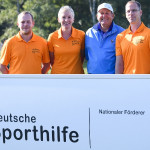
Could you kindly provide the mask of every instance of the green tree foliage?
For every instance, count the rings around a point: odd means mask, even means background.
[[[79,29],[81,29],[85,31],[95,23],[97,22],[96,17],[96,13],[98,5],[104,2],[108,2],[109,3],[113,6],[115,14],[115,23],[127,28],[129,24],[128,23],[125,16],[125,5],[128,0],[115,0],[117,1],[111,0],[0,0],[0,41],[4,42],[3,41],[17,33],[19,30],[17,26],[17,16],[20,12],[25,10],[29,11],[33,14],[35,22],[35,26],[33,30],[35,33],[45,38],[46,40],[48,37],[49,33],[53,32],[60,27],[60,25],[57,20],[57,15],[59,10],[61,6],[68,5],[72,7],[75,12],[75,21],[73,25],[75,27]],[[150,1],[148,0],[139,0],[139,1],[142,5],[143,14],[142,19],[145,24],[150,26],[150,10],[149,5],[150,7]],[[93,7],[94,6],[93,12],[90,11],[90,1]],[[93,23],[93,17],[95,17],[95,21]]]
[[[45,38],[47,38],[49,34],[49,33],[53,32],[60,27],[60,23],[59,25],[57,18],[58,18],[58,12],[61,6],[68,5],[72,7],[75,12],[75,22],[73,26],[74,26],[79,29],[86,30],[87,28],[87,24],[92,21],[91,20],[90,15],[87,11],[84,11],[80,8],[84,8],[84,10],[89,10],[89,6],[87,0],[81,0],[83,1],[77,0],[43,0],[34,0],[31,2],[32,1],[27,1],[24,6],[25,11],[26,10],[29,10],[33,15],[35,19],[35,26],[34,31]],[[90,19],[86,19],[89,18],[90,18]]]
[[[18,22],[16,22],[17,14],[17,8],[16,1],[14,0],[4,0],[6,1],[0,0],[0,19],[1,17],[0,22],[0,40],[2,41],[8,38],[9,37],[10,37],[15,33],[16,33],[17,28],[15,24]]]
[[[35,22],[35,27],[33,29],[34,32],[39,35],[45,38],[47,38],[49,33],[52,32],[58,28],[57,14],[59,7],[57,4],[53,3],[53,1],[49,0],[34,0],[30,1],[27,1],[24,5],[23,9],[29,11],[33,14]]]

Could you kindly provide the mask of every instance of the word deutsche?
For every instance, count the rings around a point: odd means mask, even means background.
[[[36,117],[35,116],[31,116],[31,117],[26,114],[20,116],[14,115],[11,114],[11,113],[8,115],[0,115],[0,122],[14,122],[29,123],[35,123],[36,121]]]

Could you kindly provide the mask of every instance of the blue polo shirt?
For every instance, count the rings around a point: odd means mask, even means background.
[[[112,23],[110,27],[107,32],[103,32],[101,29],[100,23],[98,23],[91,28],[87,30],[85,38],[85,54],[87,61],[87,69],[88,73],[93,74],[114,74],[115,72],[115,63],[116,59],[115,52],[115,47],[116,37],[120,32],[124,31],[124,29],[113,22]]]

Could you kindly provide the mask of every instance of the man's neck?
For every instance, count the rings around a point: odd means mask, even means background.
[[[24,34],[20,33],[21,36],[23,40],[27,42],[31,40],[32,36],[33,36],[32,33],[25,35],[27,34]]]
[[[101,25],[101,29],[103,32],[107,32],[109,28],[107,27],[102,26],[104,27],[102,27]]]
[[[131,28],[131,30],[134,34],[138,28],[139,28],[141,24],[141,20],[140,22],[134,24],[130,24]]]
[[[103,32],[107,32],[111,27],[112,29],[113,23],[112,23],[108,26],[104,26],[100,25],[100,27]]]

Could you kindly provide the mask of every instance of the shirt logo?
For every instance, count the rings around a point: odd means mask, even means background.
[[[144,37],[142,36],[138,36],[133,39],[133,44],[138,45],[139,43],[143,43],[144,41]]]
[[[114,43],[114,40],[111,40],[111,43]]]
[[[40,50],[35,48],[33,50],[32,48],[32,53],[40,53]]]
[[[72,46],[77,45],[81,44],[80,43],[80,41],[75,40],[73,41],[72,42]]]

